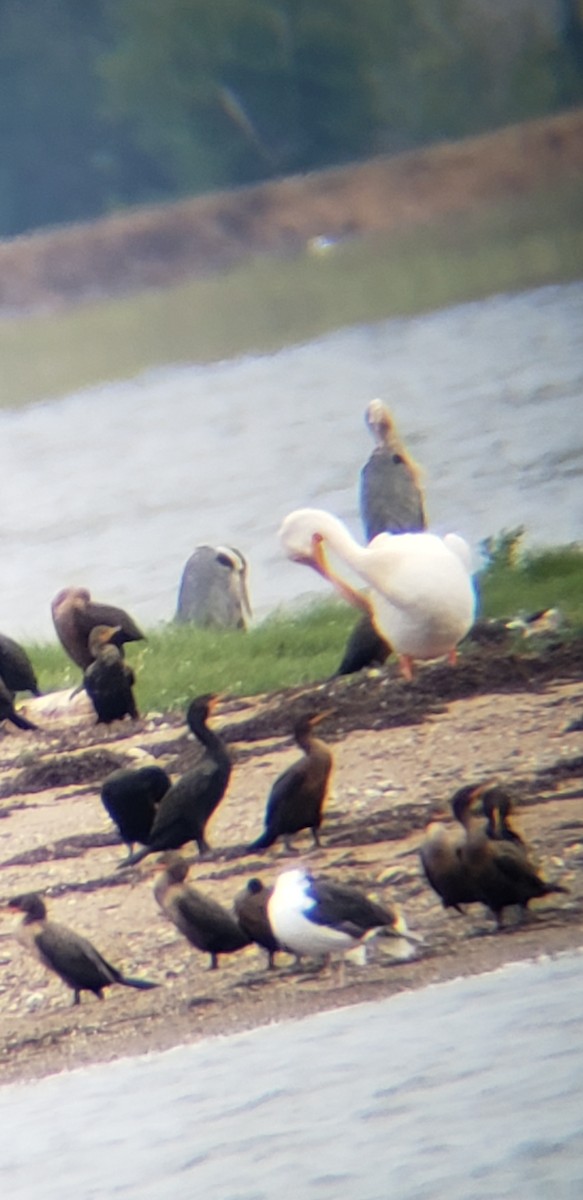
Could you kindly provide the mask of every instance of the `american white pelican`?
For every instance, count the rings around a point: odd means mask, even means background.
[[[294,511],[285,518],[278,534],[287,557],[312,567],[331,582],[349,602],[369,613],[376,629],[400,657],[403,674],[411,679],[414,660],[427,660],[447,656],[454,663],[457,644],[471,628],[475,612],[475,593],[470,571],[470,550],[463,538],[451,533],[442,538],[429,532],[378,535],[367,547],[360,546],[339,519],[322,510],[306,508]],[[324,553],[328,547],[366,582],[370,591],[363,595],[332,570]]]

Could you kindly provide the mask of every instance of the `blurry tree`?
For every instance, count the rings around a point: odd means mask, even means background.
[[[81,216],[102,212],[107,183],[102,160],[104,141],[99,115],[99,87],[92,68],[96,52],[103,50],[99,2],[86,6],[60,0],[0,0],[0,218],[2,234],[16,233],[31,226],[74,219]]]
[[[260,0],[164,0],[113,0],[108,8],[115,32],[114,46],[101,65],[111,115],[129,122],[138,145],[161,163],[169,185],[185,192],[338,162],[370,152],[381,119],[369,55],[369,17],[379,5],[374,0]]]
[[[0,0],[0,236],[36,226],[90,217],[125,204],[163,199],[320,167],[481,131],[579,102],[583,97],[583,0],[90,0]]]

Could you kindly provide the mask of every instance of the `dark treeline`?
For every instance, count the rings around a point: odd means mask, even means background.
[[[10,236],[37,227],[94,217],[130,204],[150,203],[401,150],[482,131],[559,110],[583,100],[583,0],[90,0],[0,0],[0,236]]]

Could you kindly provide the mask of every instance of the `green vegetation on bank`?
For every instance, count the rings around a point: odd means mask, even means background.
[[[215,691],[250,695],[329,679],[339,664],[346,639],[356,620],[355,610],[333,598],[296,613],[277,612],[247,634],[202,630],[192,626],[169,625],[149,631],[147,643],[127,646],[127,657],[137,671],[137,701],[142,712],[183,709],[196,692]],[[550,607],[559,607],[567,622],[566,637],[572,629],[583,629],[583,550],[576,546],[520,554],[519,548],[520,530],[495,539],[490,546],[490,557],[480,575],[481,612],[484,616],[508,618]],[[57,644],[28,646],[44,692],[76,685],[80,675]]]
[[[129,378],[159,364],[208,362],[252,352],[268,352],[353,324],[413,314],[502,292],[573,280],[583,276],[583,182],[582,178],[562,182],[545,190],[505,200],[411,229],[355,238],[321,249],[307,247],[304,254],[288,259],[257,257],[219,275],[196,279],[171,288],[85,304],[64,311],[0,321],[0,355],[2,362],[0,406],[13,407],[114,379]]]

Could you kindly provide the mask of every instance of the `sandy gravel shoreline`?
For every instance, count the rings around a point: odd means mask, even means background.
[[[6,1082],[159,1049],[390,994],[544,954],[552,955],[583,947],[583,758],[581,733],[569,728],[583,711],[580,659],[583,648],[577,641],[567,655],[551,650],[528,654],[515,671],[498,657],[500,680],[493,691],[492,663],[463,663],[448,700],[449,678],[439,667],[426,668],[418,684],[404,686],[391,670],[257,699],[225,701],[216,722],[230,744],[235,763],[231,784],[208,829],[214,855],[203,862],[192,856],[191,881],[227,905],[252,874],[269,881],[292,860],[278,847],[246,857],[240,851],[260,829],[266,797],[273,779],[297,754],[288,732],[298,708],[333,708],[321,731],[335,751],[335,775],[322,833],[322,850],[311,851],[309,837],[298,836],[297,845],[311,869],[367,888],[375,896],[401,902],[411,928],[423,937],[417,960],[392,966],[380,946],[364,969],[348,964],[346,986],[339,988],[328,972],[294,971],[291,958],[281,955],[276,971],[266,971],[264,953],[255,946],[222,959],[219,971],[208,972],[206,957],[194,951],[159,914],[152,893],[150,860],[129,871],[116,870],[123,851],[99,799],[100,781],[115,766],[156,760],[175,776],[199,753],[177,715],[96,730],[82,697],[74,713],[48,698],[25,706],[43,728],[38,734],[7,731],[0,741],[0,903],[28,889],[46,892],[52,917],[88,935],[106,956],[130,973],[154,979],[162,986],[147,993],[112,987],[102,1004],[85,993],[80,1008],[71,1008],[68,990],[26,953],[13,936],[19,917],[0,912],[0,1078]],[[489,915],[475,905],[465,918],[444,912],[420,874],[417,849],[425,823],[461,783],[495,774],[513,787],[518,807],[517,822],[539,857],[545,874],[569,887],[569,893],[541,901],[530,924],[495,935]]]

